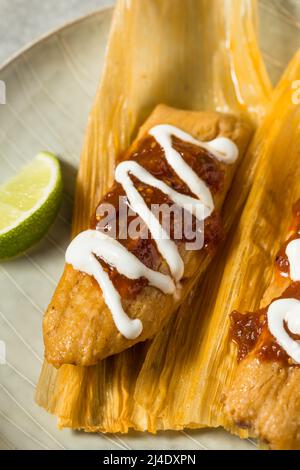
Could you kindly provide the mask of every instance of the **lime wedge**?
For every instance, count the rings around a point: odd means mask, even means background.
[[[47,152],[41,152],[26,166],[15,176],[0,186],[0,259],[8,258],[15,256],[24,251],[42,238],[54,220],[59,208],[62,197],[62,177],[59,162],[55,156]]]

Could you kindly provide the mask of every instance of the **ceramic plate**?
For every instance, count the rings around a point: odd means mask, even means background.
[[[233,437],[221,430],[209,430],[159,433],[155,436],[145,433],[132,433],[128,435],[93,435],[67,430],[57,431],[56,420],[34,403],[34,391],[42,363],[43,345],[41,329],[43,312],[49,301],[64,266],[64,254],[69,238],[74,186],[83,136],[92,100],[96,90],[102,66],[112,14],[112,9],[106,9],[67,26],[45,38],[24,51],[3,67],[0,72],[0,79],[6,83],[6,105],[0,105],[0,176],[1,182],[11,176],[40,150],[47,149],[60,156],[65,186],[63,204],[55,223],[42,241],[22,257],[0,264],[0,341],[6,345],[6,363],[0,366],[0,449],[7,449],[177,449],[255,449],[255,443]],[[268,42],[265,42],[265,52],[273,77],[277,77],[282,68],[282,56],[274,58],[268,51]],[[273,15],[266,0],[262,4],[262,14]],[[279,49],[273,48],[279,55]]]

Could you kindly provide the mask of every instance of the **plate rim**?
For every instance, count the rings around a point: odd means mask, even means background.
[[[83,21],[93,17],[97,15],[104,15],[110,11],[114,10],[115,6],[104,6],[100,8],[95,9],[90,12],[86,14],[86,13],[72,20],[66,21],[60,26],[50,30],[45,33],[40,35],[35,39],[26,44],[19,49],[14,53],[13,53],[2,63],[0,63],[0,73],[2,73],[5,69],[11,65],[20,58],[24,54],[28,52],[33,48],[41,43],[45,42],[50,39],[57,34],[61,33],[65,30],[74,26]]]

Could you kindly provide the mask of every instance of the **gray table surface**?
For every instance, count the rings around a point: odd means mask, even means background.
[[[0,0],[0,64],[5,62],[22,48],[47,33],[52,31],[70,21],[106,6],[114,4],[116,0]]]

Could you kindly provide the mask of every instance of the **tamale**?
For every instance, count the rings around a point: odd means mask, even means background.
[[[58,366],[63,364],[92,365],[137,343],[153,337],[162,327],[171,314],[176,311],[207,266],[222,238],[222,230],[219,214],[239,161],[243,158],[251,133],[251,127],[231,116],[214,113],[204,113],[179,110],[161,105],[156,107],[145,123],[122,161],[138,169],[139,174],[146,171],[147,178],[159,172],[159,180],[155,179],[154,183],[159,184],[166,180],[167,188],[176,187],[177,197],[189,188],[182,184],[167,162],[166,156],[154,138],[147,132],[154,128],[161,130],[166,128],[166,123],[174,133],[178,128],[201,141],[209,142],[217,138],[216,142],[222,143],[221,137],[239,153],[236,161],[228,164],[218,160],[210,153],[202,148],[179,139],[173,143],[172,150],[179,149],[190,169],[192,164],[197,170],[191,175],[200,176],[199,183],[203,182],[213,201],[213,212],[205,219],[203,247],[192,250],[186,250],[184,240],[180,244],[178,239],[172,246],[179,246],[180,256],[184,263],[184,271],[180,289],[177,290],[176,297],[148,284],[141,284],[141,275],[134,284],[115,270],[113,279],[118,282],[117,288],[122,289],[122,301],[126,306],[127,319],[124,330],[132,332],[133,319],[140,321],[142,331],[130,339],[122,334],[107,305],[101,291],[94,278],[79,271],[68,264],[45,315],[43,324],[45,348],[45,356],[48,362]],[[135,233],[134,238],[130,237],[128,220],[126,220],[122,243],[114,246],[118,251],[121,245],[127,253],[133,253],[149,266],[157,264],[156,271],[151,270],[151,277],[157,273],[167,269],[165,260],[159,255],[157,238],[154,245],[149,236]],[[104,204],[114,200],[114,213],[109,218],[109,229],[106,233],[122,221],[118,214],[121,210],[119,198],[124,197],[123,188],[120,184],[115,183],[98,206],[97,211]],[[147,184],[140,188],[142,182],[138,179],[134,184],[139,187],[139,195],[153,205],[159,203],[163,211],[168,200],[154,187]],[[177,215],[177,229],[183,225],[177,236],[183,238],[184,220],[179,221]],[[81,233],[80,237],[94,235],[95,231]],[[76,244],[76,251],[82,247]],[[201,203],[195,201],[199,208]],[[164,273],[164,279],[168,279]]]
[[[300,261],[299,256],[300,200],[293,207],[294,218],[286,240],[276,257],[272,280],[265,293],[258,311],[245,313],[233,312],[231,316],[231,337],[238,346],[238,353],[239,365],[235,374],[233,382],[226,394],[225,405],[225,412],[235,425],[248,429],[263,442],[273,449],[300,449],[300,410],[299,405],[300,383],[299,355],[300,351],[299,340],[299,330],[300,308],[296,309],[300,303],[300,286],[298,272]],[[289,315],[289,305],[294,305],[294,313]],[[294,321],[295,329],[291,333],[292,321]]]
[[[90,118],[79,171],[73,229],[74,235],[87,227],[91,213],[100,197],[110,184],[116,156],[127,147],[136,129],[157,103],[165,102],[173,106],[189,109],[210,109],[243,115],[254,123],[259,122],[264,114],[271,89],[257,46],[255,28],[256,2],[235,0],[218,2],[195,0],[187,1],[183,10],[181,0],[164,1],[135,0],[130,2],[118,1],[114,17],[104,73]],[[186,400],[192,397],[187,394],[184,401],[169,403],[175,413],[171,419],[155,415],[134,400],[136,380],[150,344],[140,345],[89,368],[64,365],[58,372],[45,362],[37,391],[37,400],[39,404],[58,416],[60,425],[94,431],[127,432],[129,428],[155,431],[159,429],[178,429],[193,423],[198,427],[202,424],[193,400],[186,407]],[[226,213],[227,229],[239,212],[248,193],[257,161],[258,153],[249,153],[241,166],[225,208]],[[193,326],[197,337],[193,340],[189,332],[190,339],[184,345],[182,340],[171,343],[168,329],[160,335],[160,345],[163,345],[152,368],[156,383],[162,371],[160,359],[170,343],[170,353],[177,357],[177,365],[183,364],[179,356],[190,350],[192,357],[201,337],[199,314],[191,303],[186,303],[184,310],[194,314],[187,323]],[[190,386],[195,387],[197,373],[191,360],[186,367],[190,375]],[[137,397],[142,393],[145,399],[148,388],[139,379]],[[156,394],[162,401],[166,395],[166,385],[156,388]],[[181,384],[179,368],[173,378]],[[195,299],[200,294],[197,289]]]

